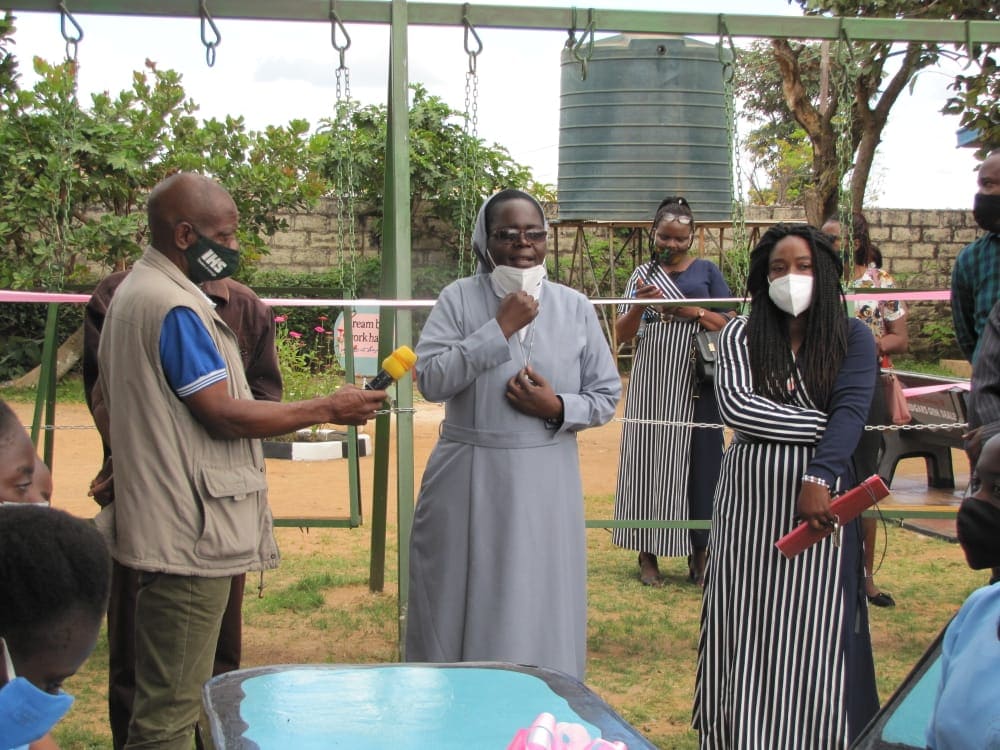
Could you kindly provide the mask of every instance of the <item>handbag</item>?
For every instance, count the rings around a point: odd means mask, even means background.
[[[695,382],[701,384],[714,381],[718,352],[720,331],[700,330],[692,336],[692,357]]]
[[[881,377],[881,382],[884,392],[887,412],[892,425],[904,425],[910,423],[912,419],[901,383],[893,372],[882,372]]]

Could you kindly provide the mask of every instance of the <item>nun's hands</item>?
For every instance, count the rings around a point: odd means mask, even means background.
[[[529,366],[522,369],[507,382],[506,396],[508,401],[515,409],[524,414],[545,419],[562,419],[563,405],[550,384],[540,375]]]
[[[530,323],[537,316],[539,308],[538,301],[528,293],[524,291],[518,291],[507,295],[501,300],[497,314],[496,319],[505,337],[509,339],[511,335]]]

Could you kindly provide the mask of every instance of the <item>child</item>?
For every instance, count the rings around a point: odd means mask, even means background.
[[[1000,703],[1000,682],[995,678],[1000,665],[1000,585],[995,583],[977,590],[970,595],[948,627],[942,644],[941,679],[930,724],[927,731],[927,743],[929,750],[958,750],[962,748],[983,748],[1000,746],[1000,719],[996,708]],[[1000,434],[986,441],[976,465],[971,487],[975,492],[964,499],[957,515],[958,538],[970,567],[979,570],[1000,565]]]
[[[0,504],[13,503],[43,503],[43,498],[33,483],[37,456],[30,438],[14,412],[6,402],[0,400]]]
[[[10,504],[0,509],[0,589],[5,599],[0,611],[0,750],[20,749],[44,736],[67,711],[74,700],[60,689],[64,680],[76,672],[94,648],[106,608],[110,584],[110,555],[106,543],[91,523],[57,510],[40,511],[24,504]]]

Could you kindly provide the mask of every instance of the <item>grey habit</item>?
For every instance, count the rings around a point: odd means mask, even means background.
[[[495,317],[501,300],[491,286],[486,255],[485,211],[489,198],[480,211],[472,242],[481,262],[476,275],[453,282],[442,291],[419,337],[416,376],[421,393],[431,401],[445,402],[445,419],[423,475],[410,542],[409,606],[407,615],[406,660],[428,662],[499,661],[548,667],[583,680],[586,657],[586,557],[583,503],[576,432],[611,420],[621,393],[621,381],[592,304],[574,289],[544,281],[539,299],[539,313],[522,338],[516,333],[506,340]],[[563,399],[565,416],[560,428],[547,427],[543,419],[522,414],[506,402],[506,382],[524,366],[526,358]]]

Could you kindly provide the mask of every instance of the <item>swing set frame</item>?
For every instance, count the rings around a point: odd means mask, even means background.
[[[383,251],[381,295],[396,302],[380,308],[379,360],[389,355],[394,345],[412,345],[412,296],[408,132],[408,27],[423,25],[466,28],[491,28],[582,32],[576,48],[584,77],[594,32],[641,33],[719,37],[720,44],[732,44],[733,37],[948,43],[971,50],[976,44],[1000,44],[1000,23],[993,21],[969,21],[688,13],[589,8],[584,15],[576,8],[528,7],[379,0],[199,0],[74,0],[70,3],[47,0],[11,0],[10,11],[60,12],[67,53],[74,57],[85,27],[71,13],[200,19],[208,64],[213,65],[215,49],[221,40],[216,22],[229,19],[339,23],[341,29],[352,23],[385,24],[390,26]],[[399,552],[398,556],[400,644],[405,643],[405,619],[409,565],[407,543],[412,525],[415,496],[413,449],[412,383],[397,388],[397,444],[396,455]],[[388,482],[390,413],[376,417],[372,523],[371,591],[380,591],[383,585]],[[44,403],[46,424],[54,425],[55,373],[55,302],[49,308],[42,371],[31,434],[36,446]],[[52,431],[46,431],[43,458],[52,466]],[[290,519],[277,525],[307,526],[309,519]],[[216,37],[214,42],[205,38],[209,26]],[[577,28],[581,17],[586,17],[586,28]],[[75,31],[67,34],[67,20]]]

